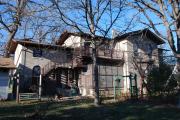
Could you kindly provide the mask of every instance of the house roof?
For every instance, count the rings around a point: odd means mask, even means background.
[[[10,58],[0,58],[0,68],[3,69],[15,69],[16,67],[14,64],[12,59]]]
[[[54,48],[58,48],[71,49],[71,48],[59,46],[60,45],[48,44],[40,43],[26,39],[18,40],[13,39],[10,44],[10,47],[11,45],[9,52],[10,50],[11,55],[12,54],[14,53],[16,49],[18,44],[20,44],[24,46],[36,47],[41,48],[50,48],[48,49]]]
[[[118,36],[113,39],[119,41],[120,41],[130,36],[139,35],[140,34],[145,36],[151,40],[158,44],[162,44],[165,43],[163,39],[148,29],[146,28],[147,29],[139,30],[135,31],[126,33]]]
[[[71,32],[66,31],[62,33],[59,39],[56,43],[58,45],[62,45],[66,40],[66,39],[72,35],[75,36],[80,36],[78,37],[86,38],[91,39],[92,37],[89,33],[85,33],[75,32],[73,33]],[[97,40],[112,40],[110,38],[96,35],[95,38]],[[88,39],[84,39],[86,40]]]

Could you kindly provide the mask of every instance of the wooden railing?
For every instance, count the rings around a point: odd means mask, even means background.
[[[114,59],[123,59],[124,57],[124,52],[119,50],[113,50],[107,49],[105,50],[98,50],[97,53],[97,57],[105,58]]]
[[[38,99],[38,94],[36,93],[19,93],[19,102],[24,101],[34,100],[38,100],[39,98]]]
[[[123,59],[124,57],[124,52],[120,50],[112,50],[114,49],[110,50],[112,49],[99,50],[101,49],[97,50],[97,54],[96,52],[97,57],[105,58],[116,59]],[[88,57],[92,57],[92,48],[90,47],[85,48],[81,47],[83,48],[75,48],[74,53],[74,55]]]
[[[44,75],[48,74],[50,71],[56,68],[60,67],[64,67],[69,68],[71,66],[72,66],[73,63],[72,62],[66,63],[60,63],[49,61],[51,62],[49,62],[41,68],[41,74]]]

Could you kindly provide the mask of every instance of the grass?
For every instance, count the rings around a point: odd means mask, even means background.
[[[172,105],[162,105],[154,104],[146,102],[130,102],[110,103],[102,105],[98,107],[93,106],[92,100],[78,100],[80,101],[76,101],[58,102],[59,103],[52,102],[48,102],[25,104],[17,104],[13,101],[9,102],[0,102],[0,120],[25,120],[23,119],[30,120],[176,120],[180,119],[180,109],[179,109]]]

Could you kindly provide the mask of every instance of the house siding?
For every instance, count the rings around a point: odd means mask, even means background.
[[[141,84],[141,77],[137,69],[134,65],[134,61],[132,60],[139,60],[140,57],[142,57],[141,61],[147,61],[151,59],[153,60],[153,65],[158,66],[159,64],[158,49],[157,44],[150,40],[144,36],[136,35],[132,35],[134,36],[128,37],[126,39],[119,41],[115,44],[115,48],[116,50],[119,49],[124,53],[124,58],[123,71],[123,75],[125,76],[129,76],[131,72],[137,75],[137,86],[140,90]],[[130,89],[130,81],[128,77],[124,77],[124,88],[123,92],[126,93],[128,93]],[[141,68],[145,70],[147,67],[147,63],[143,62],[145,63],[140,63],[137,65],[143,64]],[[135,55],[137,52],[138,56],[136,57]]]
[[[20,45],[18,45],[16,52],[17,55],[15,55],[15,63],[19,63],[16,66],[18,67],[20,74],[20,89],[24,91],[21,92],[27,91],[26,87],[27,88],[29,88],[30,83],[31,85],[32,77],[32,70],[34,66],[39,65],[42,69],[49,63],[55,63],[60,66],[66,66],[71,65],[70,60],[67,59],[67,51],[62,49],[53,49],[39,48],[40,49],[42,50],[42,56],[40,57],[33,57],[33,50],[37,48],[31,47],[27,47]],[[20,59],[17,59],[18,54],[20,54]],[[42,70],[41,72],[43,72]]]

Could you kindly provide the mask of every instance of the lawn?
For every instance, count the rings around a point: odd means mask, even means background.
[[[92,101],[93,100],[77,100],[79,101],[57,102],[44,102],[40,103],[22,104],[17,104],[13,101],[9,102],[0,102],[0,120],[25,120],[23,119],[30,120],[179,120],[180,118],[180,109],[179,109],[172,105],[162,105],[154,104],[146,102],[127,102],[112,103],[104,104],[99,107],[97,107],[93,106]]]

